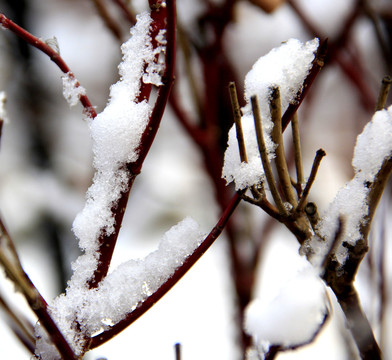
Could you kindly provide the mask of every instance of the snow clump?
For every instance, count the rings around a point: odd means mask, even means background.
[[[69,72],[62,76],[63,86],[63,95],[66,100],[71,107],[76,105],[82,95],[86,95],[86,91],[85,88],[80,85],[78,81],[75,77],[71,72]]]
[[[368,214],[368,199],[369,187],[373,182],[384,161],[390,159],[392,155],[392,106],[385,110],[377,111],[370,122],[365,126],[363,131],[357,138],[352,164],[354,169],[354,175],[353,179],[345,184],[338,192],[335,198],[326,211],[318,225],[317,235],[307,246],[310,247],[312,252],[311,261],[315,266],[319,266],[322,262],[332,242],[333,242],[338,225],[339,218],[342,218],[344,222],[341,238],[350,245],[355,246],[356,242],[361,239],[360,227],[366,222],[366,218]],[[340,245],[335,255],[338,262],[342,265],[345,263],[348,251],[346,246]]]
[[[236,190],[242,189],[259,184],[264,181],[264,174],[257,144],[250,99],[253,95],[257,96],[259,101],[265,141],[270,161],[274,156],[275,145],[269,137],[273,126],[269,110],[269,103],[271,87],[279,87],[281,96],[282,113],[286,110],[289,104],[295,102],[298,92],[302,89],[304,81],[310,70],[320,41],[316,38],[305,43],[295,39],[291,39],[285,42],[279,47],[272,50],[256,62],[246,76],[245,81],[245,97],[247,104],[242,110],[243,115],[241,119],[247,153],[248,163],[241,163],[234,125],[229,132],[228,146],[225,155],[222,176],[229,183],[234,181]]]
[[[78,356],[82,351],[86,341],[84,334],[92,336],[105,330],[123,319],[171,277],[177,268],[183,264],[186,259],[200,244],[204,237],[196,221],[188,217],[183,220],[166,232],[160,242],[158,249],[149,254],[144,259],[132,259],[120,265],[114,270],[102,281],[97,289],[93,289],[71,282],[65,293],[55,299],[49,310],[52,316],[70,345]],[[51,360],[60,359],[55,348],[47,338],[41,327],[36,326],[37,346],[36,353],[44,360]],[[80,327],[82,332],[76,331],[76,322]]]
[[[284,284],[277,295],[271,301],[264,301],[261,299],[256,299],[251,302],[246,309],[245,326],[245,331],[253,337],[255,346],[258,352],[266,353],[271,346],[280,346],[284,349],[294,348],[305,344],[311,341],[317,335],[325,320],[328,313],[329,302],[324,284],[310,263],[304,257],[300,257],[303,259],[301,267],[285,285]]]

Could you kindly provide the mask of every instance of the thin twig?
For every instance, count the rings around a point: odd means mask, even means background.
[[[15,285],[23,294],[31,308],[37,316],[41,325],[44,327],[51,340],[63,357],[67,359],[77,359],[77,358],[70,346],[67,342],[59,329],[49,314],[47,308],[47,304],[30,279],[21,266],[16,265],[7,258],[4,253],[0,251],[0,264],[4,269],[7,275]]]
[[[30,324],[30,326],[26,326],[21,319],[22,319],[22,314],[16,314],[14,310],[11,308],[0,294],[0,307],[4,309],[8,316],[16,333],[16,327],[20,332],[18,338],[24,343],[29,350],[35,347],[34,327]],[[26,345],[31,344],[28,346]]]
[[[46,54],[60,69],[64,74],[69,73],[73,74],[68,66],[62,58],[59,53],[46,43],[19,26],[6,17],[4,14],[0,14],[0,24],[3,28],[8,29],[16,35],[21,38],[29,44]],[[95,118],[97,114],[89,99],[88,99],[87,95],[80,95],[79,100],[83,106],[85,110],[87,115],[92,118]],[[79,81],[75,85],[76,87],[80,86]]]
[[[136,17],[134,13],[130,10],[129,6],[126,4],[121,0],[112,0],[122,11],[124,16],[128,21],[130,25],[134,25],[136,22]]]
[[[181,360],[182,356],[181,358],[181,345],[180,343],[176,343],[175,346],[175,360]]]
[[[272,171],[270,162],[268,156],[263,133],[262,124],[258,99],[255,95],[251,97],[251,102],[254,120],[259,151],[261,159],[267,182],[271,191],[272,196],[279,211],[279,212],[285,216],[288,216],[288,212],[284,205],[276,186]]]
[[[382,79],[376,106],[375,111],[378,111],[384,109],[386,104],[387,99],[392,82],[392,77],[388,75]]]
[[[91,0],[94,4],[100,16],[104,22],[107,28],[111,31],[113,35],[117,40],[121,41],[122,37],[121,30],[117,22],[112,19],[108,11],[103,2],[103,0]]]
[[[269,104],[271,116],[274,126],[271,134],[272,140],[276,145],[275,154],[276,155],[275,162],[276,167],[279,180],[284,194],[287,201],[294,207],[298,204],[292,187],[289,173],[285,156],[282,130],[281,123],[281,106],[280,91],[278,87],[273,87],[271,91],[270,103]]]
[[[359,60],[357,56],[353,56],[350,52],[350,49],[346,46],[355,23],[362,11],[361,0],[357,0],[352,9],[342,24],[340,32],[334,41],[331,41],[328,59],[329,59],[328,63],[336,62],[340,67],[342,71],[346,76],[354,85],[360,94],[363,106],[367,110],[371,110],[374,106],[375,100],[374,95],[370,89],[368,83],[365,79],[366,72]],[[287,0],[287,3],[298,17],[305,28],[313,37],[324,38],[323,32],[314,25],[302,9],[298,6],[296,1],[292,0]]]
[[[243,162],[247,163],[247,157],[246,153],[245,142],[242,128],[240,107],[237,94],[236,87],[234,82],[229,83],[229,90],[232,106],[234,118],[234,120],[236,128],[236,133],[239,150],[241,162]]]
[[[318,169],[320,165],[322,159],[326,154],[324,150],[323,149],[319,149],[316,153],[313,163],[310,175],[307,182],[297,207],[297,212],[301,212],[303,209],[305,205],[312,185],[316,177]]]
[[[6,93],[0,93],[1,97],[0,95],[0,142],[1,144],[2,131],[5,120],[4,118],[5,116],[5,105],[7,98],[5,94]]]
[[[177,29],[179,44],[180,44],[184,59],[185,70],[186,76],[187,81],[188,81],[191,94],[195,109],[199,119],[202,119],[202,105],[199,93],[197,89],[196,82],[191,62],[192,58],[190,42],[185,31],[180,24],[177,24]]]
[[[303,167],[301,149],[299,129],[298,116],[296,112],[293,116],[291,123],[292,129],[292,133],[294,148],[295,163],[297,178],[298,196],[301,196],[303,189],[304,180]]]
[[[390,61],[391,57],[391,52],[387,34],[384,30],[380,17],[380,14],[376,14],[368,0],[362,0],[363,8],[365,13],[368,17],[373,25],[376,36],[383,55],[383,59],[385,63],[386,68],[390,73],[391,67]]]
[[[8,251],[10,251],[13,258],[13,262],[15,262],[18,266],[22,267],[20,262],[19,257],[14,244],[10,236],[9,235],[7,230],[3,222],[1,216],[0,218],[0,251],[4,251],[1,249],[4,245]],[[5,242],[3,245],[3,241]]]

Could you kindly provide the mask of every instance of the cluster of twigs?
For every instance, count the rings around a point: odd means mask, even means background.
[[[329,52],[326,58],[326,41],[320,46],[311,70],[295,102],[281,115],[279,89],[272,89],[270,108],[274,124],[273,139],[278,146],[276,164],[278,181],[275,179],[264,149],[257,98],[251,98],[260,153],[268,185],[273,197],[273,203],[268,200],[263,186],[250,188],[251,196],[246,195],[244,191],[234,193],[221,179],[222,156],[226,141],[226,133],[232,124],[231,103],[237,128],[241,160],[246,162],[246,150],[241,139],[240,113],[239,109],[242,99],[238,100],[234,84],[239,84],[233,67],[228,58],[223,45],[224,29],[232,22],[236,0],[229,0],[219,3],[206,1],[207,11],[198,21],[199,34],[189,33],[178,25],[179,49],[183,54],[188,84],[192,93],[196,119],[191,118],[184,109],[175,87],[171,93],[174,69],[175,47],[175,1],[149,0],[153,20],[152,37],[161,29],[167,29],[166,69],[163,78],[164,85],[159,89],[157,99],[147,129],[142,138],[137,162],[128,164],[128,171],[132,175],[128,189],[112,209],[116,222],[116,230],[108,237],[103,230],[100,238],[99,267],[89,282],[90,288],[96,288],[107,274],[133,181],[140,171],[156,134],[166,103],[170,104],[179,122],[199,149],[203,159],[206,171],[210,176],[222,214],[216,225],[198,248],[176,271],[172,277],[125,318],[102,333],[89,339],[85,351],[95,348],[112,338],[142,315],[165,294],[205,252],[226,228],[229,241],[234,283],[238,299],[239,309],[238,326],[242,328],[244,310],[251,298],[261,238],[257,241],[253,258],[244,260],[237,245],[236,230],[228,221],[242,199],[260,207],[273,218],[284,224],[302,244],[312,235],[318,219],[317,207],[308,201],[309,192],[316,175],[321,159],[325,154],[322,149],[317,152],[309,177],[306,183],[302,164],[298,126],[297,111],[322,66],[336,63],[359,92],[363,107],[368,110],[374,106],[375,97],[364,80],[364,70],[349,37],[351,29],[363,13],[370,14],[366,1],[358,1],[344,23],[341,31],[335,39],[329,42]],[[350,249],[351,255],[344,277],[337,276],[338,272],[332,260],[326,262],[324,279],[334,291],[347,317],[362,357],[369,359],[380,358],[380,352],[368,321],[362,311],[353,283],[359,265],[367,250],[367,239],[372,217],[392,167],[390,159],[383,166],[369,193],[369,219],[361,230],[363,237],[363,248]],[[46,310],[47,304],[21,266],[9,235],[1,222],[0,235],[0,261],[8,276],[22,293],[46,330],[62,356],[67,359],[77,358]],[[72,73],[57,51],[10,20],[0,13],[0,24],[45,54],[65,73]],[[30,351],[34,353],[35,343],[32,327],[0,296],[0,304],[12,316],[15,331]],[[118,40],[124,40],[118,19],[113,18],[104,0],[92,0],[107,27]],[[284,153],[282,134],[291,121],[297,178],[293,180],[289,174],[289,164]],[[287,1],[311,35],[323,38],[322,34],[301,11],[293,0]],[[193,57],[197,57],[202,67],[202,78],[206,85],[204,94],[197,87],[191,63]],[[128,25],[135,24],[135,16],[122,0],[113,0],[111,5],[119,9]],[[83,95],[79,99],[89,117],[94,118],[96,113],[87,96]],[[152,91],[151,85],[142,84],[139,101],[149,98]],[[387,90],[383,89],[377,106],[379,110],[385,106]],[[250,342],[249,337],[243,332],[241,344],[244,353]],[[267,8],[264,1],[251,0],[253,4],[263,9]],[[206,29],[213,31],[214,37],[205,38]],[[224,90],[230,82],[230,96]],[[363,330],[367,337],[362,341]]]
[[[260,207],[272,217],[285,225],[296,237],[302,246],[318,232],[317,225],[318,220],[317,207],[313,202],[307,202],[308,195],[322,158],[327,154],[321,149],[317,151],[310,175],[303,190],[304,182],[302,160],[298,129],[298,120],[295,113],[291,122],[295,156],[295,164],[297,175],[297,182],[290,177],[284,151],[282,124],[283,118],[281,114],[279,88],[271,88],[269,101],[270,111],[273,127],[271,134],[272,141],[277,145],[275,152],[275,166],[278,179],[274,179],[274,174],[267,152],[262,127],[262,122],[257,96],[252,96],[251,101],[258,146],[267,184],[275,204],[274,206],[267,198],[263,182],[259,187],[254,185],[250,189],[252,197],[247,196],[244,192],[241,196],[244,200]],[[358,295],[354,285],[354,281],[360,265],[368,250],[368,238],[373,217],[388,180],[392,171],[392,156],[385,159],[373,182],[366,184],[369,190],[366,201],[369,206],[368,213],[360,225],[361,238],[353,245],[349,245],[342,236],[343,218],[335,235],[335,239],[332,244],[322,263],[322,276],[326,283],[333,291],[347,319],[347,325],[355,341],[362,359],[381,359],[381,351],[373,334],[371,326],[362,309]],[[230,84],[240,157],[242,162],[247,162],[246,150],[241,125],[241,119],[234,83]],[[384,109],[391,82],[390,76],[386,76],[382,81],[377,103],[376,111]],[[348,249],[348,256],[343,266],[336,260],[335,253],[340,243]],[[273,359],[279,351],[286,350],[280,346],[276,345],[271,347],[265,358]],[[307,255],[311,256],[312,249],[308,249]]]

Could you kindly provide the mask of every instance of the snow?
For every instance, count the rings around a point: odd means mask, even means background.
[[[165,233],[161,240],[158,249],[149,254],[145,258],[129,260],[119,266],[105,278],[97,289],[89,289],[71,280],[66,292],[58,297],[50,307],[50,312],[66,338],[78,354],[82,350],[85,340],[83,334],[75,331],[75,320],[80,324],[82,331],[90,336],[101,332],[121,320],[161,286],[197,247],[205,236],[200,230],[198,225],[192,218],[186,218]],[[43,359],[57,359],[53,355],[53,347],[46,339],[41,329],[37,327],[36,333],[39,337],[38,346],[38,352]],[[76,270],[82,272],[85,266],[86,257],[82,257],[77,266],[81,266],[81,270]]]
[[[314,39],[305,43],[295,39],[290,39],[279,47],[272,50],[256,62],[246,76],[245,81],[245,96],[247,104],[243,109],[242,123],[248,159],[248,163],[241,163],[236,139],[235,126],[230,129],[228,142],[222,174],[223,178],[229,183],[234,181],[236,190],[259,184],[265,178],[258,149],[254,127],[254,122],[250,102],[251,96],[256,95],[259,101],[265,141],[270,161],[274,156],[275,145],[269,135],[273,126],[269,110],[269,102],[271,87],[279,87],[281,95],[282,113],[286,110],[289,104],[295,101],[297,93],[302,89],[303,83],[310,69],[319,43],[318,39]]]
[[[63,86],[63,95],[66,100],[71,107],[76,105],[82,95],[86,95],[86,89],[81,86],[80,85],[78,81],[71,72],[69,72],[62,76]]]
[[[301,257],[302,265],[280,289],[278,293],[273,297],[267,300],[262,298],[254,300],[249,304],[246,310],[245,327],[245,331],[253,337],[257,350],[265,353],[271,345],[279,345],[285,348],[293,347],[307,343],[317,334],[328,312],[329,303],[325,287],[315,270],[305,258]],[[249,357],[252,357],[250,352]]]
[[[77,273],[85,273],[79,280],[83,283],[94,270],[96,265],[94,260],[98,237],[103,229],[109,236],[114,230],[114,220],[111,210],[112,206],[127,189],[130,174],[125,169],[126,164],[136,161],[138,157],[137,148],[150,116],[151,106],[145,101],[137,103],[136,99],[140,90],[140,79],[143,75],[145,64],[153,62],[155,57],[152,48],[149,33],[151,18],[148,13],[143,13],[138,18],[138,22],[131,31],[131,38],[122,45],[123,61],[119,66],[120,80],[115,84],[111,86],[109,103],[103,111],[93,120],[89,122],[93,144],[95,174],[92,186],[88,189],[86,204],[82,212],[78,214],[73,225],[73,230],[80,242],[80,247],[87,252],[81,263],[87,262],[91,265],[90,272],[76,264]]]
[[[201,241],[202,237],[195,222],[187,219],[166,234],[159,249],[142,260],[129,261],[108,276],[98,289],[88,289],[87,281],[92,277],[97,266],[98,240],[103,230],[108,235],[113,234],[115,221],[111,209],[128,186],[131,174],[126,169],[126,165],[138,159],[138,148],[141,137],[148,123],[152,108],[147,101],[136,101],[140,91],[140,80],[158,86],[162,84],[159,73],[164,65],[158,56],[164,51],[165,41],[165,31],[160,31],[156,39],[159,45],[153,50],[150,32],[151,16],[146,12],[138,15],[136,24],[131,30],[131,38],[122,45],[123,59],[119,66],[120,81],[110,87],[110,99],[105,109],[94,119],[89,119],[89,123],[93,145],[95,175],[92,184],[88,190],[85,207],[77,216],[73,224],[73,230],[79,241],[79,246],[85,252],[72,265],[74,273],[69,283],[65,295],[60,295],[49,309],[70,344],[78,354],[82,351],[85,340],[84,335],[74,329],[76,320],[83,331],[90,335],[103,329],[108,324],[119,321],[146,297],[157,289],[174,271]],[[84,91],[72,74],[68,73],[63,77],[64,95],[72,107],[76,103]],[[52,347],[43,335],[41,330],[37,329],[38,342],[37,353],[44,359],[54,359]],[[116,291],[119,287],[123,291]],[[114,298],[116,292],[119,296]]]
[[[392,107],[387,108],[389,109],[376,112],[371,121],[365,127],[362,133],[357,138],[352,164],[356,174],[365,180],[371,181],[380,169],[383,161],[391,155],[392,151]]]
[[[335,235],[338,223],[339,217],[343,217],[344,221],[342,239],[353,246],[361,238],[360,227],[364,222],[368,213],[368,209],[367,198],[369,189],[365,184],[373,182],[377,173],[380,169],[383,161],[391,157],[392,153],[392,107],[387,108],[389,109],[376,112],[372,119],[365,127],[363,131],[357,138],[352,164],[354,169],[355,174],[352,180],[346,183],[338,192],[335,198],[326,211],[319,224],[317,233],[320,237],[315,236],[310,245],[315,253],[311,261],[316,265],[320,265]],[[337,261],[343,265],[347,255],[347,248],[344,246],[340,246],[336,254]]]
[[[7,114],[5,109],[5,105],[7,97],[5,92],[3,91],[1,91],[0,94],[0,122],[5,121],[6,123],[7,119]]]

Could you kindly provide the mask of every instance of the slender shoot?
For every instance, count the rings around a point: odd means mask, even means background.
[[[244,138],[241,121],[241,114],[240,107],[237,94],[236,87],[234,82],[229,83],[229,90],[234,118],[236,129],[237,142],[238,142],[240,156],[241,162],[243,162],[247,163],[247,158]]]
[[[300,139],[299,129],[298,116],[296,112],[293,116],[291,123],[294,148],[295,163],[297,178],[297,184],[299,193],[299,197],[301,195],[302,191],[302,187],[305,181],[304,180],[302,157]]]
[[[262,122],[261,118],[259,105],[258,100],[256,96],[251,96],[251,102],[254,119],[255,126],[258,145],[259,151],[267,182],[271,191],[272,196],[279,211],[283,216],[288,216],[288,212],[284,205],[277,188],[275,182],[272,171],[270,161],[269,163],[268,155],[263,134],[262,126]]]
[[[286,199],[294,208],[297,204],[296,197],[292,186],[287,164],[285,157],[283,138],[281,122],[281,106],[280,91],[278,87],[272,88],[270,104],[269,103],[270,108],[271,116],[274,125],[271,136],[273,141],[277,146],[275,152],[276,156],[275,161],[277,172],[282,189]]]
[[[384,109],[386,104],[387,99],[392,81],[392,77],[388,75],[382,79],[376,106],[375,111],[378,111]]]
[[[309,195],[310,189],[316,177],[318,169],[320,165],[322,159],[326,154],[324,150],[323,149],[319,149],[316,153],[316,154],[312,167],[311,172],[299,202],[297,208],[297,212],[298,212],[302,211],[306,203],[308,195]]]
[[[180,343],[176,343],[175,346],[175,360],[181,360],[181,345]]]

